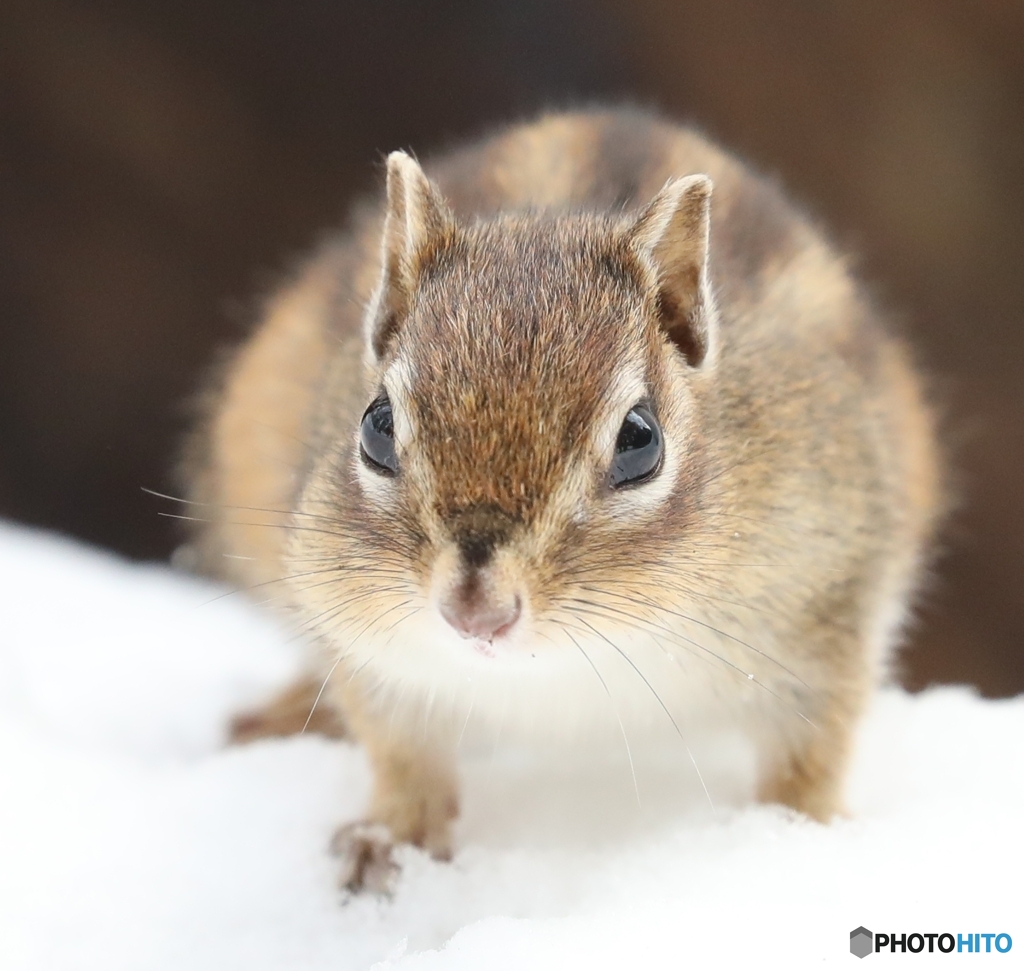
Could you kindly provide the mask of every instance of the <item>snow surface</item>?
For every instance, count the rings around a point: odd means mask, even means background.
[[[334,826],[359,815],[370,785],[365,760],[355,746],[305,736],[225,749],[226,717],[286,682],[298,663],[291,635],[232,595],[158,567],[134,565],[47,535],[0,525],[0,969],[260,969],[787,968],[851,963],[847,935],[860,924],[882,932],[1008,932],[1015,940],[1010,954],[986,956],[1000,966],[1024,966],[1024,837],[1024,699],[984,702],[965,689],[940,689],[912,697],[892,689],[881,694],[865,724],[849,789],[851,817],[823,827],[774,807],[719,808],[714,815],[677,764],[639,767],[640,809],[627,771],[498,749],[465,765],[465,808],[455,861],[447,866],[405,850],[403,875],[393,899],[347,898],[334,887],[335,865],[324,849]],[[903,958],[919,964],[958,957],[926,953]]]

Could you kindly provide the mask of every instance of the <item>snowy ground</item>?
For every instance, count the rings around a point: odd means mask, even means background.
[[[287,679],[296,661],[287,634],[231,596],[157,568],[140,568],[41,534],[0,526],[0,969],[230,969],[467,968],[793,968],[850,963],[849,931],[861,924],[880,932],[1010,933],[1013,949],[980,960],[1019,968],[1024,950],[1024,699],[985,703],[963,689],[942,689],[912,698],[892,690],[881,695],[865,726],[850,789],[851,818],[824,828],[771,807],[710,810],[676,776],[653,767],[641,774],[642,810],[621,774],[504,752],[469,762],[458,857],[445,866],[408,851],[402,880],[392,900],[346,899],[334,888],[334,867],[324,848],[334,826],[359,814],[368,790],[367,766],[356,748],[310,736],[224,749],[223,728],[227,715]],[[956,962],[955,954],[908,955],[903,960]]]

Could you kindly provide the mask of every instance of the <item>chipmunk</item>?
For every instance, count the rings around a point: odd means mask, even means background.
[[[944,500],[932,418],[904,345],[890,334],[845,262],[775,186],[694,131],[632,109],[546,114],[421,165],[403,151],[388,155],[385,199],[359,210],[348,233],[329,241],[270,303],[262,324],[233,360],[211,408],[188,474],[191,499],[206,511],[197,544],[209,569],[285,604],[320,648],[308,680],[239,725],[242,735],[298,730],[314,706],[338,714],[369,753],[376,781],[366,821],[342,827],[335,841],[346,886],[381,889],[392,878],[392,845],[406,841],[447,859],[458,809],[457,740],[465,719],[508,719],[543,737],[567,720],[657,718],[731,725],[749,736],[758,756],[758,795],[825,822],[839,811],[852,733],[900,632]]]

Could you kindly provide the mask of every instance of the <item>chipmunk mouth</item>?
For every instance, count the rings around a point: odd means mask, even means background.
[[[497,655],[492,641],[482,638],[474,638],[471,642],[471,646],[476,653],[485,658],[494,659]]]

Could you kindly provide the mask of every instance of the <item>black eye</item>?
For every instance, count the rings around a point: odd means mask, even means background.
[[[642,482],[654,476],[660,468],[663,451],[663,441],[660,427],[649,409],[642,405],[636,405],[627,415],[620,429],[610,473],[610,482],[613,488]]]
[[[368,466],[381,474],[392,476],[398,473],[398,462],[395,450],[392,405],[384,392],[368,407],[362,418],[360,430],[360,445],[361,457]]]

